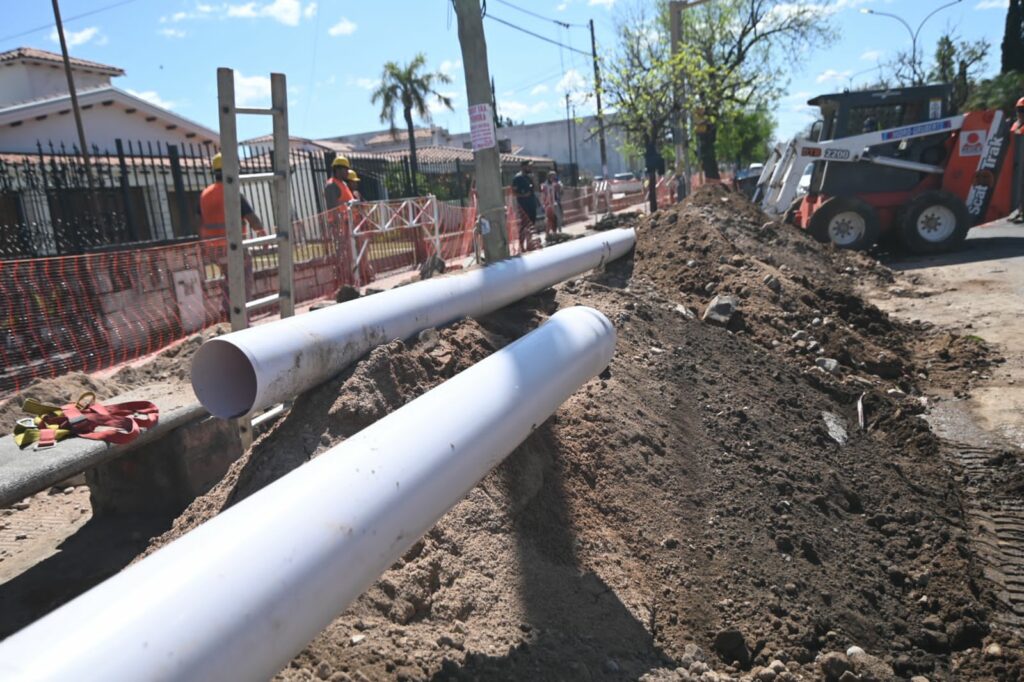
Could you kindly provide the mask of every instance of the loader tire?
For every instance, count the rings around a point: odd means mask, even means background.
[[[971,226],[971,219],[964,202],[954,195],[943,191],[934,190],[925,192],[911,200],[906,207],[900,226],[900,237],[905,246],[912,252],[918,254],[931,254],[949,251],[961,246]]]
[[[876,243],[880,232],[880,222],[875,209],[862,200],[850,197],[833,197],[825,202],[811,217],[809,223],[809,230],[812,236],[819,241],[826,243],[830,242],[838,248],[862,251],[867,249]]]

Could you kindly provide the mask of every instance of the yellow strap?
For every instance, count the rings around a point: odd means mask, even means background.
[[[38,441],[40,433],[39,429],[35,427],[29,427],[19,423],[15,425],[14,434],[14,439],[18,447],[22,449]],[[72,435],[71,431],[67,429],[54,429],[55,441],[60,441]]]
[[[27,398],[23,404],[23,410],[28,413],[39,416],[54,414],[60,417],[62,413],[60,407],[43,403],[32,398]]]

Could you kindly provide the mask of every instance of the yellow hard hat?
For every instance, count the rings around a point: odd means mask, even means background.
[[[349,161],[346,157],[340,155],[335,157],[332,163],[332,168],[340,167],[351,168]]]
[[[222,157],[221,153],[217,153],[212,159],[211,163],[212,167],[212,170],[217,171],[222,170]]]
[[[348,175],[348,180],[355,182],[359,182],[360,180],[359,175],[358,177],[357,173],[353,170],[352,169]]]

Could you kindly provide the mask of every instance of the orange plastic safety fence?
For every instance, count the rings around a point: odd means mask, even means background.
[[[226,249],[223,239],[133,250],[39,259],[0,261],[0,397],[21,390],[33,380],[77,371],[92,372],[145,356],[206,327],[227,320]],[[444,260],[458,260],[474,252],[475,208],[461,208],[438,203],[436,236],[431,215],[430,224],[357,234],[353,241],[346,208],[309,217],[292,224],[295,302],[299,304],[333,295],[342,284],[356,284],[353,247],[366,250],[359,266],[359,284],[366,285],[382,273],[418,266],[439,247]],[[249,251],[246,262],[247,297],[251,300],[279,291],[277,245],[265,245]],[[356,205],[352,211],[369,210]]]

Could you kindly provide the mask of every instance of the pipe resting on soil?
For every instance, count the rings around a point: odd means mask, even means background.
[[[491,312],[562,281],[626,255],[633,248],[636,238],[634,229],[616,229],[558,245],[458,275],[424,281],[304,314],[232,333],[207,341],[197,352],[192,365],[192,385],[199,400],[210,413],[221,418],[239,417],[287,400],[331,378],[375,346],[394,340],[408,337],[424,329]]]
[[[614,352],[616,331],[605,315],[588,307],[572,307],[556,313],[549,322],[232,507],[181,538],[0,643],[0,679],[64,680],[88,678],[107,680],[268,680],[336,617],[576,390],[609,365]]]

